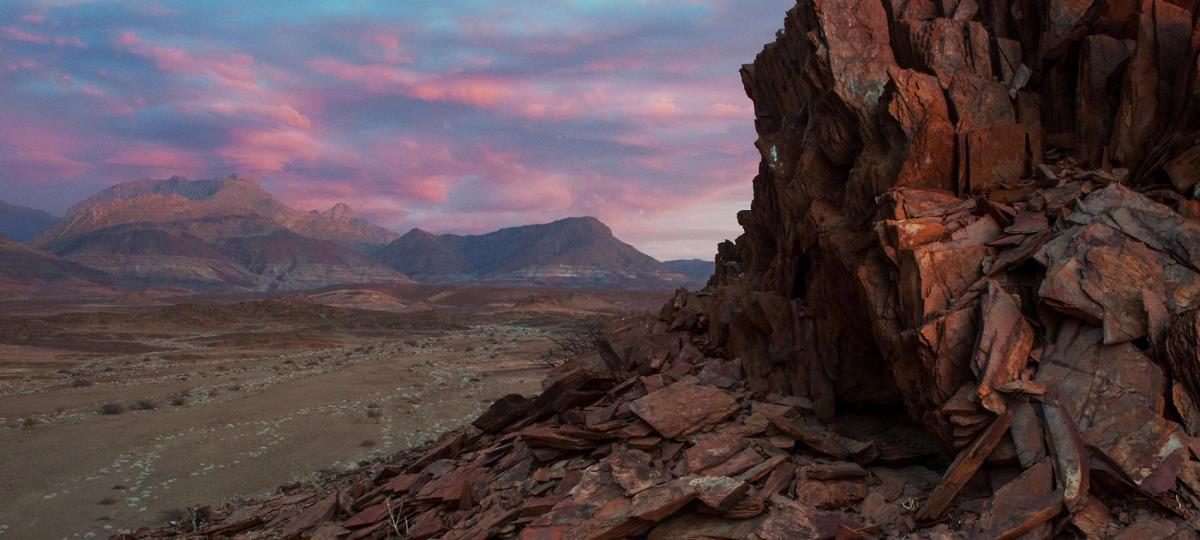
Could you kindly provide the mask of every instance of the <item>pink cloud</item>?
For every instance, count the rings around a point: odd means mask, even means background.
[[[235,103],[228,101],[219,101],[208,106],[212,112],[225,117],[236,119],[243,119],[248,115],[268,120],[280,125],[306,130],[312,127],[312,120],[294,107],[287,104],[280,104],[272,105],[257,103]]]
[[[169,147],[151,144],[137,144],[130,148],[123,148],[115,155],[105,160],[106,164],[159,170],[174,174],[180,174],[204,169],[204,161],[194,153]]]
[[[0,168],[7,177],[26,182],[50,182],[58,180],[77,178],[92,167],[78,156],[81,148],[78,135],[61,127],[52,127],[43,123],[39,124],[21,120],[29,120],[11,111],[0,111],[13,122],[0,124]]]
[[[592,62],[584,65],[582,70],[589,71],[606,73],[616,71],[638,70],[647,68],[649,65],[645,60],[641,59],[624,58],[622,59],[609,59]]]
[[[150,43],[133,32],[124,32],[116,38],[115,43],[130,53],[152,60],[160,70],[188,75],[210,77],[223,87],[244,91],[261,92],[255,70],[255,61],[249,54],[235,53],[217,55],[197,56],[182,49]]]
[[[13,27],[4,27],[0,29],[0,36],[12,41],[40,44],[51,44],[61,47],[69,46],[79,48],[86,48],[86,46],[79,37],[55,37],[32,33]]]
[[[304,131],[286,129],[264,130],[240,128],[234,130],[228,145],[218,151],[219,155],[243,170],[251,172],[275,172],[282,171],[290,164],[313,159],[320,152],[321,144]]]
[[[408,64],[414,62],[414,57],[406,51],[399,36],[389,32],[381,31],[368,36],[367,41],[371,58],[378,61],[391,64]]]
[[[447,175],[431,175],[433,176],[397,178],[393,184],[399,193],[413,199],[431,203],[445,203],[449,200],[446,186],[455,183],[455,179]]]

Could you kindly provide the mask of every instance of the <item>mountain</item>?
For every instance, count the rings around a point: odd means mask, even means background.
[[[715,264],[713,260],[691,259],[676,260],[664,261],[663,263],[670,271],[686,276],[691,282],[702,285],[705,284],[714,273]]]
[[[73,206],[63,220],[35,240],[38,246],[59,243],[74,237],[117,225],[152,223],[175,229],[193,227],[190,233],[208,242],[265,234],[280,230],[286,230],[311,238],[334,241],[358,249],[384,245],[396,239],[399,235],[356,216],[351,208],[341,203],[323,212],[296,210],[281,203],[251,179],[233,175],[223,178],[194,180],[178,177],[161,180],[141,180],[113,186]]]
[[[507,228],[483,235],[435,235],[416,228],[374,254],[376,258],[400,272],[417,280],[439,282],[486,281],[553,285],[619,287],[668,287],[688,281],[685,276],[673,272],[657,260],[618,240],[606,225],[593,217],[575,217],[544,224]]]
[[[132,225],[119,225],[73,237],[63,242],[52,244],[54,253],[70,261],[109,273],[121,283],[132,288],[142,288],[154,286],[179,287],[200,291],[234,288],[258,289],[261,278],[242,268],[228,256],[193,236]]]
[[[41,210],[15,205],[0,200],[0,234],[16,242],[24,242],[37,236],[55,224],[59,219]]]
[[[356,216],[351,207],[340,203],[323,212],[295,210],[281,203],[252,180],[234,175],[224,178],[193,180],[177,177],[164,180],[144,180],[115,185],[73,206],[65,218],[36,238],[32,244],[65,259],[109,273],[123,288],[180,287],[199,292],[218,291],[300,289],[339,284],[408,281],[403,275],[370,259],[364,252],[397,239],[398,235]]]
[[[93,294],[101,294],[109,291],[108,284],[110,276],[102,272],[34,250],[0,236],[0,299],[20,299],[35,296]]]
[[[368,256],[331,241],[308,238],[289,231],[280,231],[267,236],[258,236],[228,240],[219,246],[220,250],[250,272],[264,280],[259,287],[268,290],[303,290],[343,283],[406,282],[410,280],[394,270],[375,261]]]

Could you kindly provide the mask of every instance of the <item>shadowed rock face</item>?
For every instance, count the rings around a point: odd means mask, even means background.
[[[747,92],[754,103],[761,161],[751,210],[738,216],[746,232],[736,243],[721,245],[709,337],[744,362],[753,385],[812,397],[829,417],[837,404],[905,403],[913,416],[933,426],[937,407],[973,376],[964,359],[976,343],[980,296],[991,281],[1017,299],[1025,316],[1037,322],[1039,305],[1104,326],[1107,333],[1123,334],[1112,311],[1058,298],[1066,276],[1089,272],[1088,264],[1123,266],[1140,255],[1130,247],[1103,264],[1100,254],[1063,269],[1062,256],[1041,248],[1054,235],[1079,236],[1067,216],[1078,200],[1112,182],[1133,186],[1165,207],[1121,187],[1103,196],[1140,209],[1147,220],[1196,215],[1190,192],[1197,179],[1195,72],[1192,11],[1168,2],[1067,3],[874,1],[802,1],[790,12],[777,40],[741,71]],[[1194,252],[1166,247],[1164,238],[1140,238],[1162,258],[1191,260]],[[1153,276],[1121,270],[1094,270],[1112,278]],[[1191,302],[1168,300],[1168,312],[1187,311]],[[1079,241],[1065,239],[1051,245],[1073,250]],[[1121,320],[1136,328],[1129,337],[1144,336],[1143,324]],[[1134,226],[1126,220],[1110,218],[1120,231]]]
[[[668,287],[684,284],[689,279],[614,237],[610,229],[594,217],[566,218],[552,223],[508,228],[481,235],[435,235],[416,228],[376,253],[376,257],[398,271],[419,280],[436,282],[487,281],[585,286]]]

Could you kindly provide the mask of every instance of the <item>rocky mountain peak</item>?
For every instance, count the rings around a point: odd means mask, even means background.
[[[357,217],[357,212],[347,204],[343,202],[337,203],[329,209],[323,212],[325,216],[337,221],[347,221]]]

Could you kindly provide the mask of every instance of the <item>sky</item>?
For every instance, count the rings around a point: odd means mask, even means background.
[[[793,0],[367,0],[262,2],[241,0],[3,0],[0,4],[0,199],[61,214],[72,204],[112,184],[143,178],[249,176],[292,207],[317,211],[345,201],[365,217],[401,233],[415,226],[437,233],[474,233],[589,214],[607,222],[621,239],[660,259],[711,258],[719,241],[739,235],[735,212],[749,207],[756,164],[752,108],[737,73],[774,35]]]

